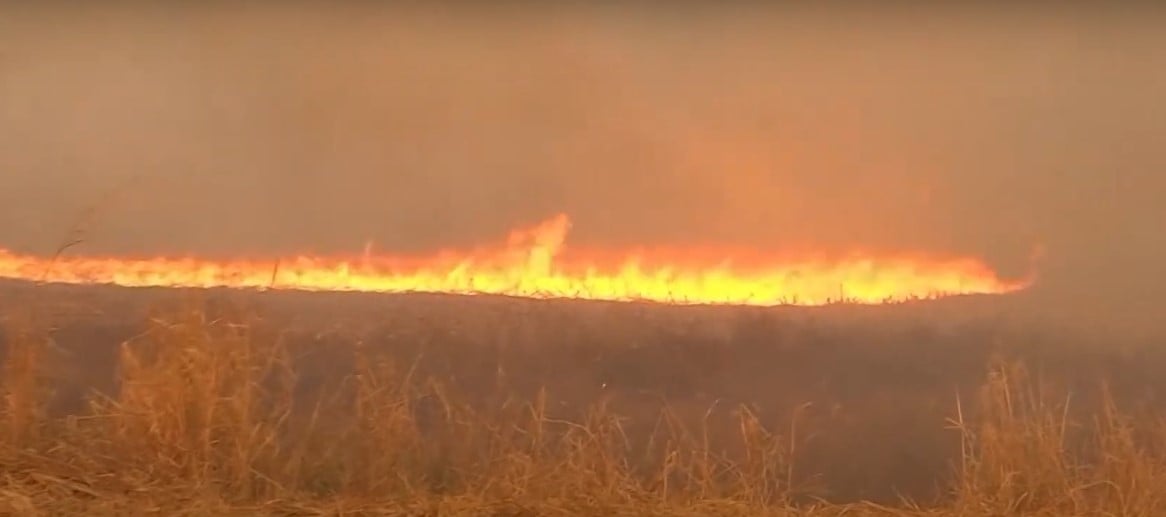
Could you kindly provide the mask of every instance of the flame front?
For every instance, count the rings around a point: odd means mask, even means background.
[[[212,287],[401,293],[412,292],[509,295],[536,298],[571,298],[622,301],[651,301],[677,304],[818,305],[836,302],[863,303],[886,303],[964,294],[1002,294],[1025,288],[1029,281],[1005,281],[976,258],[932,259],[909,256],[853,255],[832,259],[814,255],[769,255],[701,249],[580,252],[563,248],[571,221],[563,214],[531,228],[512,232],[505,245],[466,252],[441,252],[428,257],[399,257],[366,255],[355,257],[319,257],[303,256],[266,260],[203,260],[192,258],[130,258],[66,256],[53,259],[16,254],[0,249],[0,278],[72,284],[109,284],[133,287]]]

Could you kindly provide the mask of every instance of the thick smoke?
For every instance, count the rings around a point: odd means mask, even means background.
[[[188,253],[221,256],[363,249],[415,251],[501,240],[510,228],[565,211],[574,223],[568,242],[598,245],[718,243],[764,247],[915,249],[983,256],[1008,273],[1023,274],[1035,246],[1045,248],[1041,281],[1031,295],[1041,306],[1105,318],[1151,313],[1166,291],[1166,241],[1162,236],[1166,172],[1166,40],[1160,12],[998,10],[860,13],[754,10],[547,9],[388,11],[303,5],[293,8],[11,9],[0,22],[0,247],[48,254],[79,224],[86,240],[75,253]]]

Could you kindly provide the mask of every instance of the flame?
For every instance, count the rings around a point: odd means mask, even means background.
[[[445,251],[426,257],[372,255],[370,242],[357,257],[324,257],[302,256],[269,260],[204,260],[193,258],[131,258],[64,256],[51,259],[18,254],[0,249],[0,278],[71,284],[109,284],[133,287],[215,287],[320,291],[415,292],[509,295],[536,298],[573,298],[620,301],[651,301],[677,304],[816,305],[841,302],[858,303],[886,303],[964,294],[1002,294],[1026,288],[1031,281],[1005,281],[980,261],[971,258],[937,259],[906,255],[886,256],[859,254],[830,258],[819,254],[767,255],[742,250],[680,249],[629,250],[625,252],[564,250],[564,242],[571,225],[566,215],[558,215],[531,228],[512,231],[505,245],[463,252]]]

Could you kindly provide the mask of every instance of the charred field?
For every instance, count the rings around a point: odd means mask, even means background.
[[[4,468],[0,504],[20,514],[136,513],[147,507],[164,514],[760,514],[1098,514],[1148,515],[1166,509],[1166,376],[1166,351],[1150,344],[1100,343],[1019,325],[1005,317],[1001,299],[965,298],[897,305],[759,308],[523,299],[492,296],[406,295],[115,288],[8,283],[0,287],[3,314]]]

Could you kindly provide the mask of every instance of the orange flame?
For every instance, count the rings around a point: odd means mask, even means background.
[[[513,231],[504,246],[464,252],[443,252],[427,257],[395,257],[370,254],[370,246],[360,258],[298,256],[271,260],[203,260],[192,258],[162,258],[60,257],[55,260],[0,251],[0,278],[75,284],[110,284],[134,287],[216,287],[321,291],[418,292],[509,295],[536,298],[573,298],[620,301],[653,301],[677,304],[816,305],[839,302],[860,303],[886,303],[964,294],[1002,294],[1026,288],[1030,281],[1005,281],[980,261],[968,258],[945,259],[859,254],[834,259],[813,255],[762,255],[752,252],[699,249],[675,250],[639,250],[620,253],[565,251],[563,244],[571,223],[565,215],[559,215],[531,228]]]

